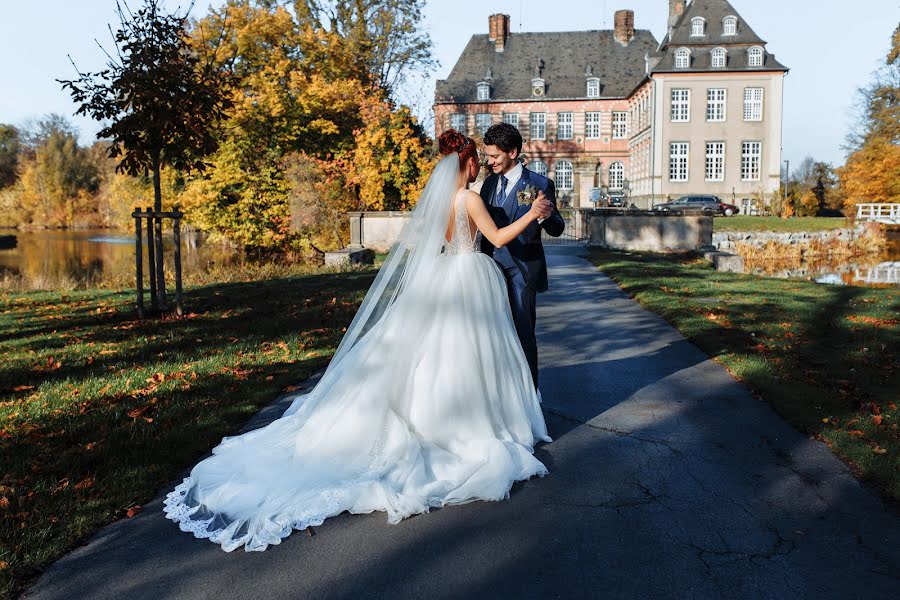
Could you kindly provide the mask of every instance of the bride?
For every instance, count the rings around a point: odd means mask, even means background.
[[[321,524],[326,518],[348,511],[352,513],[386,512],[390,523],[445,505],[507,498],[513,482],[548,473],[544,465],[533,456],[535,440],[550,441],[528,365],[516,335],[503,276],[493,259],[477,251],[474,234],[479,230],[496,248],[505,245],[547,210],[543,200],[536,202],[526,216],[498,230],[479,196],[466,188],[479,171],[475,142],[451,129],[439,138],[442,155],[413,213],[375,280],[320,382],[308,394],[298,397],[280,419],[263,428],[235,437],[227,437],[165,498],[165,515],[199,538],[208,538],[229,552],[243,545],[247,551],[261,551],[297,530]]]

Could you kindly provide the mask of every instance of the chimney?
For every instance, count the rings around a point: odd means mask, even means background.
[[[617,41],[624,46],[628,44],[635,34],[634,23],[634,12],[631,10],[620,10],[615,12],[614,21],[614,36]]]
[[[495,52],[504,52],[506,42],[509,36],[510,28],[510,16],[505,14],[494,14],[489,17],[489,40],[495,43]]]
[[[686,0],[669,0],[669,12],[668,27],[670,31],[674,28],[675,23],[684,11]]]

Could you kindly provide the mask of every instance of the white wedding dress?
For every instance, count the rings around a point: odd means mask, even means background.
[[[532,455],[536,440],[550,441],[524,353],[517,338],[509,306],[504,277],[493,260],[477,251],[464,203],[452,201],[453,190],[440,190],[455,212],[455,231],[450,243],[396,293],[388,307],[341,356],[309,394],[299,397],[282,418],[259,430],[224,439],[165,500],[166,516],[197,537],[208,538],[229,552],[243,545],[247,551],[262,550],[288,536],[293,530],[321,524],[327,518],[346,511],[353,513],[386,512],[390,523],[445,505],[507,498],[513,482],[548,473],[544,465]]]

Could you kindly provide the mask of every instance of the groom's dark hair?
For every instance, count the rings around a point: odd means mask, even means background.
[[[510,152],[515,148],[520,156],[522,149],[523,139],[517,128],[510,124],[506,123],[499,123],[493,125],[488,128],[483,137],[483,141],[485,145],[493,145],[505,152]]]

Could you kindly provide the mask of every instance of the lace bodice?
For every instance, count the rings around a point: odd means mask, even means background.
[[[454,230],[450,240],[446,247],[448,254],[454,254],[470,253],[478,251],[475,237],[471,229],[469,217],[465,204],[465,196],[458,194],[454,199],[453,203],[454,217],[455,221],[454,226]]]

